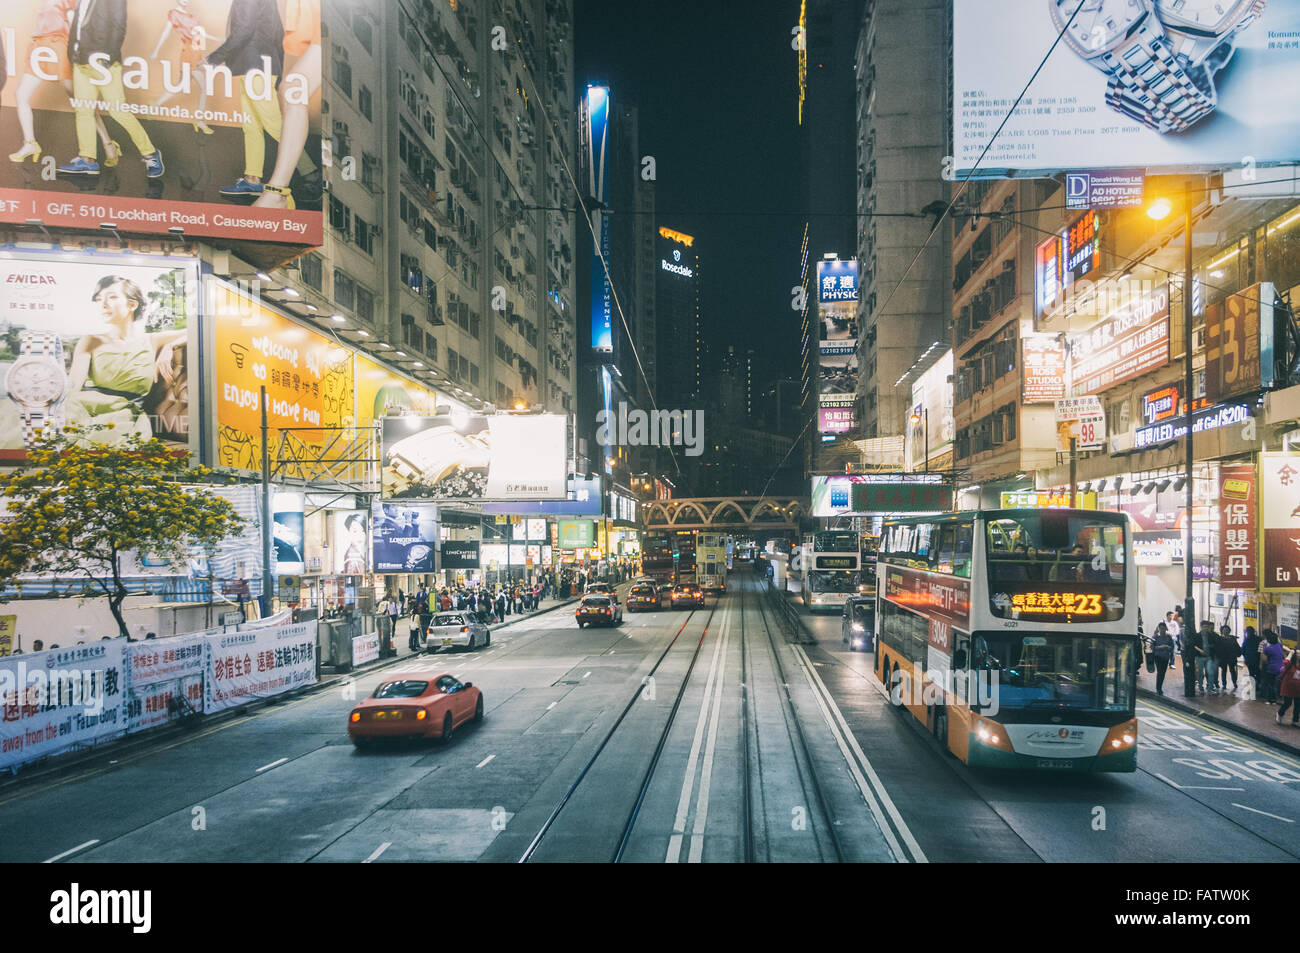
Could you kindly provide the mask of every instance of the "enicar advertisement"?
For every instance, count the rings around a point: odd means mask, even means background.
[[[1294,94],[1300,62],[1300,4],[1249,0],[955,0],[953,29],[955,174],[961,176],[979,164],[980,176],[1012,171],[1225,166],[1293,160],[1300,151],[1300,100]],[[981,161],[983,152],[1023,89],[1025,95]],[[1027,91],[1024,87],[1050,48],[1051,53]]]
[[[46,226],[84,227],[112,221],[122,232],[164,234],[177,227],[187,234],[305,245],[321,243],[321,0],[6,0],[0,7],[0,47],[4,54],[0,88],[0,183],[0,222],[39,220]]]

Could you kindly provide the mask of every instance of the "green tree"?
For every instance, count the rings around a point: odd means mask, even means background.
[[[181,561],[197,548],[211,554],[221,540],[238,532],[244,522],[228,501],[204,490],[185,485],[203,481],[211,471],[190,465],[187,455],[156,439],[142,440],[137,433],[112,446],[95,443],[95,431],[110,428],[68,428],[61,434],[46,430],[28,451],[26,464],[0,480],[7,511],[0,523],[0,589],[9,586],[19,574],[35,573],[85,577],[89,586],[105,595],[122,636],[129,634],[121,610],[127,591],[121,578],[121,554],[132,551]]]

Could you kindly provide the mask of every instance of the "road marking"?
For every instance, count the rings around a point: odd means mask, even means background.
[[[1199,731],[1231,736],[1232,740],[1249,748],[1256,753],[1280,760],[1300,770],[1300,762],[1281,753],[1275,747],[1262,748],[1253,743],[1249,737],[1234,733],[1232,729],[1211,724],[1208,729],[1205,723],[1192,720],[1171,707],[1160,707],[1158,702],[1144,700],[1140,706],[1151,706],[1151,710],[1159,714],[1171,717]],[[1139,720],[1139,729],[1141,721],[1141,713],[1136,713]]]
[[[715,643],[705,684],[703,701],[694,734],[675,818],[674,826],[664,863],[679,863],[691,796],[694,786],[696,766],[704,740],[712,696],[712,689],[717,672],[721,653],[722,641],[718,639]],[[729,620],[725,614],[718,627],[724,628]]]
[[[548,711],[554,708],[555,708],[558,703],[556,701],[552,701],[547,707]]]
[[[495,754],[491,754],[484,759],[476,765],[476,768],[481,768],[485,766],[490,762],[495,759]]]
[[[582,676],[584,680],[585,679],[591,675],[593,673],[590,671],[588,671]]]
[[[42,863],[53,863],[85,849],[99,843],[99,839],[93,839],[48,859]]]
[[[255,773],[260,773],[285,763],[289,760],[286,756],[257,769]]]
[[[723,663],[715,687],[712,719],[705,751],[699,791],[696,804],[696,816],[689,850],[688,863],[700,863],[702,859],[703,839],[708,814],[709,794],[721,713],[723,686],[725,679],[725,658],[729,642],[729,617],[724,623],[722,642]]]
[[[1200,786],[1183,786],[1161,774],[1157,772],[1152,772],[1154,776],[1158,778],[1178,790],[1209,790],[1232,791],[1244,791],[1244,788],[1236,787]]]
[[[363,863],[370,863],[377,859],[389,846],[390,848],[392,842],[385,842],[379,846]]]
[[[883,784],[861,748],[820,675],[813,666],[802,646],[794,645],[793,650],[813,688],[815,696],[849,765],[855,781],[875,815],[881,806],[892,820],[915,862],[927,863],[928,859],[906,824]],[[898,845],[887,825],[881,825],[887,839]],[[856,764],[845,750],[846,743],[858,760]],[[863,780],[869,780],[875,796],[868,796],[868,788]],[[894,855],[904,862],[908,859],[901,852]]]
[[[1281,821],[1288,823],[1294,823],[1293,819],[1283,817],[1245,805],[1234,802],[1231,802],[1234,806]]]

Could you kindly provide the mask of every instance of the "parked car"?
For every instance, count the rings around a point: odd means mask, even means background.
[[[659,609],[661,605],[661,598],[658,588],[652,583],[642,583],[638,582],[633,585],[629,592],[627,599],[627,611],[646,609]]]
[[[610,594],[589,594],[583,597],[575,612],[575,617],[580,628],[584,628],[589,624],[603,624],[614,626],[620,624],[623,618],[622,609],[618,602],[616,597]]]
[[[874,651],[875,610],[876,602],[874,597],[852,597],[845,601],[842,616],[842,643],[847,645],[850,651]]]
[[[695,607],[705,607],[705,598],[703,590],[697,585],[693,583],[682,583],[673,587],[670,598],[672,608],[676,608],[680,605],[689,605]]]
[[[456,728],[470,721],[481,721],[484,715],[483,693],[470,682],[461,682],[450,674],[430,672],[426,673],[404,673],[399,677],[381,683],[371,696],[354,707],[349,715],[348,735],[358,749],[377,739],[399,737],[439,737],[445,743],[451,740]]]
[[[464,647],[469,649],[490,644],[490,628],[467,611],[437,613],[426,631],[424,639],[424,649],[429,652],[434,652],[441,648]]]

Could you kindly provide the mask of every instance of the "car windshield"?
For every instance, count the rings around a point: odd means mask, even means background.
[[[1125,710],[1132,707],[1137,654],[1134,642],[1123,638],[1083,636],[1055,633],[1022,633],[977,634],[972,641],[971,670],[980,678],[986,673],[996,676],[995,688],[998,704],[1004,708],[1022,709],[1066,707],[1105,710]]]
[[[463,616],[458,615],[438,614],[433,621],[433,626],[457,626],[465,624]]]
[[[371,697],[385,699],[392,698],[411,698],[420,696],[427,690],[429,682],[423,680],[401,680],[381,684],[375,691]]]

